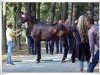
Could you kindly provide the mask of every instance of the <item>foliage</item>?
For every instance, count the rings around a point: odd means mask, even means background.
[[[40,19],[41,21],[47,21],[47,19],[49,15],[49,11],[50,11],[50,5],[51,5],[51,3],[42,2],[42,3],[40,3]],[[7,10],[6,10],[6,14],[7,16],[6,16],[7,23],[6,24],[10,23],[10,22],[13,23],[14,26],[14,14],[15,12],[14,12],[14,3],[10,3],[9,2],[6,4]],[[88,7],[88,3],[75,3],[76,8],[78,9],[79,12],[78,13],[80,15],[86,13],[88,10],[89,7]],[[56,8],[55,8],[55,17],[54,17],[54,20],[57,20],[58,15],[57,17],[59,10],[60,9],[61,13],[63,15],[62,13],[64,9],[64,4],[62,3],[62,7],[61,8],[59,8],[59,3],[56,3]],[[95,9],[97,9],[94,14],[97,15],[99,14],[99,11],[98,11],[99,10],[98,3],[95,3],[95,6],[97,6]],[[25,12],[26,11],[26,4],[25,3],[22,3],[22,9],[20,9]],[[71,9],[69,5],[70,5],[70,3],[68,3],[68,10],[70,10]],[[18,3],[16,3],[18,9]],[[71,14],[68,12],[68,14]],[[36,9],[37,12],[37,9]],[[16,14],[17,15],[17,13]],[[36,3],[37,4],[37,3]],[[17,10],[17,9],[16,9]],[[16,16],[17,17],[17,16]],[[25,36],[24,36],[25,37]],[[25,38],[24,39],[25,39]]]

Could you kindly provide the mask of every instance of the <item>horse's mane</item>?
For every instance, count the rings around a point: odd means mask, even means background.
[[[30,15],[32,23],[34,24],[38,24],[39,23],[45,25],[51,25],[46,23],[48,22],[44,21],[44,22],[38,20],[35,16],[31,15]],[[54,23],[50,26],[54,26],[58,24],[59,23]]]
[[[38,22],[40,20],[37,20],[35,16],[31,15],[30,15],[32,23],[34,24]]]
[[[58,24],[59,23],[53,23],[52,26],[54,26]]]

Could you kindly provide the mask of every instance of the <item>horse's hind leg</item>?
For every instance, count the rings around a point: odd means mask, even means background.
[[[37,54],[37,58],[36,62],[39,63],[41,58],[41,45],[40,41],[35,41],[36,50]]]
[[[68,49],[68,44],[67,39],[64,39],[63,41],[64,53],[61,63],[63,63],[65,59],[66,57],[67,59]]]

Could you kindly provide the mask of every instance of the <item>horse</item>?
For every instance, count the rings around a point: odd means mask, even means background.
[[[35,46],[37,54],[37,58],[36,62],[39,63],[41,58],[41,41],[46,41],[51,40],[56,37],[58,36],[63,43],[64,50],[64,54],[62,59],[61,62],[63,63],[66,57],[67,57],[68,45],[66,43],[66,37],[68,36],[69,30],[67,26],[62,23],[48,24],[40,21],[35,18],[37,17],[30,15],[32,14],[25,13],[27,14],[22,14],[19,20],[18,19],[18,24],[16,25],[20,28],[21,28],[22,24],[26,22],[27,22],[28,25],[31,32],[31,35],[30,36],[34,39],[35,43]]]

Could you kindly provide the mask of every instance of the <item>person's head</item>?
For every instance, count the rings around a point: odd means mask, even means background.
[[[93,24],[94,26],[94,18],[90,17],[88,19],[87,17],[86,25],[89,29]]]
[[[81,41],[82,42],[83,42],[87,41],[88,37],[87,34],[88,30],[86,24],[87,19],[86,16],[82,15],[81,15],[78,20],[78,22],[77,29],[78,29]]]
[[[12,29],[13,27],[12,23],[9,23],[8,26],[8,28]]]

